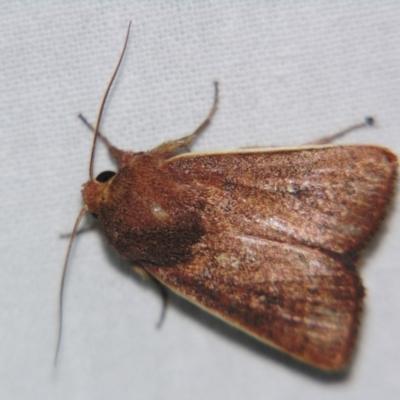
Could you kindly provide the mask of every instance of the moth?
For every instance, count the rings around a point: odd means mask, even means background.
[[[101,116],[107,96],[124,54],[129,34],[129,28],[123,50],[102,102],[95,129],[89,171],[90,179],[82,188],[84,206],[75,224],[63,271],[62,288],[71,245],[83,213],[90,212],[96,217],[107,241],[121,257],[131,261],[142,274],[151,276],[163,285],[232,325],[304,362],[326,370],[339,370],[346,367],[352,355],[362,312],[364,291],[358,268],[361,252],[379,229],[394,193],[398,162],[396,156],[386,148],[370,145],[326,145],[313,144],[297,148],[245,149],[224,152],[196,153],[187,152],[192,142],[209,124],[217,108],[219,86],[215,84],[215,100],[209,115],[194,133],[181,139],[168,141],[147,152],[124,151],[113,146],[99,131]],[[93,171],[94,148],[98,138],[104,141],[118,165],[118,172],[104,171],[94,178]]]

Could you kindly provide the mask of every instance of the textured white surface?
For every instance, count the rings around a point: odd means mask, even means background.
[[[81,206],[80,185],[86,181],[91,136],[75,115],[81,111],[94,122],[103,91],[120,53],[128,21],[132,20],[132,35],[120,75],[110,97],[102,127],[112,142],[124,149],[146,150],[166,140],[192,132],[206,114],[212,102],[212,80],[220,80],[221,104],[213,124],[195,145],[194,151],[274,144],[293,145],[310,141],[361,120],[365,115],[376,115],[380,127],[355,132],[342,142],[383,144],[400,155],[400,4],[396,2],[243,2],[173,2],[168,5],[155,2],[78,3],[38,2],[34,4],[3,1],[0,6],[0,114],[1,212],[0,325],[0,399],[238,399],[395,399],[399,392],[400,345],[400,271],[398,245],[400,241],[400,217],[397,199],[383,232],[366,255],[361,271],[368,294],[358,349],[348,376],[328,378],[282,356],[173,296],[162,331],[155,330],[161,302],[156,289],[120,272],[121,262],[108,250],[96,232],[87,233],[78,239],[72,257],[66,290],[64,333],[58,368],[53,377],[52,362],[56,333],[57,290],[66,244],[57,234],[69,231]],[[96,171],[108,169],[109,161],[104,151],[97,152]]]

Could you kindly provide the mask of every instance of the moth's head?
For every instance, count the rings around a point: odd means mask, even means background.
[[[103,171],[94,179],[89,181],[83,185],[82,192],[83,200],[89,211],[96,216],[99,214],[99,210],[102,204],[106,203],[108,201],[110,190],[109,191],[110,185],[117,173],[113,171]]]

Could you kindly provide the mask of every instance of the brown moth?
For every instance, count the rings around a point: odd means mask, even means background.
[[[362,251],[381,225],[393,196],[397,170],[397,157],[386,148],[369,145],[310,145],[296,148],[246,149],[228,152],[182,153],[209,123],[217,108],[218,92],[217,84],[214,104],[208,117],[192,135],[165,143],[148,152],[123,151],[111,145],[99,132],[100,119],[106,98],[124,53],[129,33],[129,29],[124,48],[101,105],[94,136],[90,168],[90,179],[82,189],[84,205],[75,225],[64,268],[63,282],[71,244],[82,216],[87,210],[96,216],[107,241],[121,257],[131,261],[144,274],[149,275],[178,294],[251,335],[311,365],[329,370],[344,369],[348,363],[354,347],[362,310],[364,289],[357,269]],[[97,137],[105,142],[118,165],[118,173],[106,171],[93,178],[93,155]]]

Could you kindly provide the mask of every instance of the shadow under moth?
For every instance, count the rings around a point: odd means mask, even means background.
[[[168,141],[147,152],[123,151],[111,145],[98,131],[105,102],[126,48],[129,28],[123,51],[103,99],[95,128],[89,171],[90,178],[82,190],[84,206],[75,224],[64,266],[60,297],[60,304],[71,246],[83,214],[88,211],[96,217],[107,241],[121,257],[131,261],[142,274],[149,275],[176,293],[256,338],[314,366],[329,370],[339,370],[346,367],[351,357],[362,312],[364,291],[358,268],[361,252],[380,227],[394,193],[397,170],[397,157],[386,148],[370,145],[323,145],[340,135],[335,135],[323,141],[296,148],[245,149],[225,152],[195,153],[185,152],[196,137],[208,126],[217,107],[218,91],[217,83],[214,104],[207,118],[194,133],[178,140]],[[93,162],[96,139],[103,140],[118,164],[118,172],[104,171],[94,178]]]

